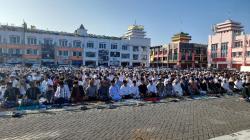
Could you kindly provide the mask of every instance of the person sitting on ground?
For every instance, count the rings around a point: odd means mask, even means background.
[[[204,95],[205,93],[206,95],[208,91],[207,82],[204,78],[204,80],[202,80],[201,84],[200,82],[200,87],[199,92]]]
[[[58,86],[54,96],[54,100],[55,104],[57,104],[61,105],[65,103],[68,103],[69,101],[70,95],[70,91],[64,86],[64,82],[62,80],[58,82]]]
[[[12,82],[8,82],[7,85],[6,89],[4,93],[4,98],[3,107],[6,108],[10,108],[14,107],[18,105],[18,97],[20,94],[19,89],[15,87],[12,87]]]
[[[121,97],[119,93],[119,89],[117,85],[115,85],[115,80],[112,80],[111,83],[111,85],[109,89],[109,96],[113,99],[111,100],[117,101],[121,100],[122,97]]]
[[[178,79],[175,79],[173,82],[174,96],[180,97],[183,96],[183,91],[180,84]]]
[[[166,96],[173,96],[174,92],[173,86],[170,80],[167,80],[166,83],[165,88],[165,92]]]
[[[105,102],[109,101],[109,86],[108,88],[107,84],[105,80],[101,80],[103,81],[100,81],[100,86],[98,90],[98,96],[99,100],[103,101],[107,101]]]
[[[221,85],[224,90],[228,93],[232,93],[233,91],[230,89],[229,84],[227,80],[228,79],[223,79],[222,85]]]
[[[127,84],[127,81],[125,80],[123,80],[123,83],[120,89],[120,95],[121,95],[123,99],[128,99],[132,98],[132,95],[130,93],[130,88]]]
[[[154,85],[152,80],[149,80],[149,84],[147,85],[148,93],[150,97],[154,97],[158,96],[157,89],[155,85],[155,83]]]
[[[47,104],[52,104],[54,100],[54,90],[53,85],[48,85],[48,87],[45,94],[45,97],[47,101]]]
[[[188,90],[191,97],[194,95],[200,95],[198,88],[196,84],[192,78],[189,82]]]
[[[130,87],[130,92],[133,97],[133,98],[138,99],[140,98],[139,89],[137,85],[137,83],[135,79],[132,83],[133,83]]]
[[[160,97],[162,98],[166,96],[165,91],[164,83],[163,82],[161,78],[159,79],[157,80],[159,80],[156,85],[157,90]]]
[[[34,82],[30,82],[30,88],[27,89],[29,90],[27,90],[24,98],[22,102],[22,105],[27,106],[31,105],[38,104],[39,100],[39,97],[41,93],[39,89],[36,85],[36,82],[32,81]]]
[[[83,101],[84,91],[82,86],[79,86],[79,84],[77,80],[76,79],[73,83],[73,86],[71,94],[70,99],[72,103],[79,103]]]
[[[87,100],[90,101],[96,101],[97,99],[98,92],[97,88],[94,84],[94,79],[91,79],[89,82],[89,84],[87,88],[86,87],[86,92]]]
[[[141,83],[138,87],[139,89],[140,97],[144,98],[148,97],[147,96],[148,91],[147,86],[144,80],[144,78],[141,78]]]
[[[241,79],[239,78],[238,77],[234,83],[234,87],[235,91],[239,91],[238,92],[242,91],[243,87],[243,84]]]

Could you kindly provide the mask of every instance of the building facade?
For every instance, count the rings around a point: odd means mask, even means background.
[[[138,66],[142,65],[147,66],[149,65],[149,53],[151,44],[150,39],[145,37],[146,34],[142,25],[130,25],[126,34],[121,37],[102,36],[100,35],[89,34],[82,24],[74,33],[50,31],[36,29],[35,25],[28,28],[25,22],[22,27],[5,25],[0,25],[0,63],[19,64],[41,64],[45,65],[49,64],[70,65],[112,66]]]
[[[173,67],[180,68],[196,68],[207,67],[207,45],[200,44],[194,43],[190,43],[191,37],[189,34],[181,32],[182,33],[175,34],[172,38],[172,42],[168,44],[164,45],[155,46],[151,47],[150,60],[150,65],[153,67],[164,67],[175,68]]]
[[[208,42],[208,65],[209,67],[218,68],[233,68],[240,69],[241,66],[250,66],[250,34],[245,34],[244,31],[243,27],[241,23],[230,20],[226,20],[225,22],[217,24],[213,27],[213,34],[209,35]]]

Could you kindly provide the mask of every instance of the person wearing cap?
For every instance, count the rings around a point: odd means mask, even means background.
[[[166,79],[165,92],[166,96],[173,96],[174,92],[173,86],[171,81],[168,79],[167,81]]]
[[[53,85],[53,81],[51,79],[50,80],[48,75],[45,75],[44,79],[41,84],[41,93],[44,94],[47,92],[48,88],[49,85]]]
[[[128,99],[132,98],[132,95],[130,93],[130,88],[127,84],[127,81],[125,80],[123,80],[123,83],[120,89],[120,95],[121,95],[123,99]]]
[[[119,91],[119,87],[115,84],[115,80],[112,80],[111,82],[111,86],[109,88],[109,95],[112,99],[113,101],[117,101],[121,100],[122,97],[120,96]]]
[[[130,87],[130,94],[134,97],[132,98],[139,99],[140,98],[139,89],[137,85],[137,84],[136,80],[132,80],[134,81],[131,83],[133,83]]]
[[[24,98],[22,102],[22,105],[27,106],[25,105],[30,105],[37,104],[39,100],[39,98],[41,94],[40,90],[37,86],[37,82],[33,82],[35,81],[31,82],[30,83],[30,88],[27,89],[29,90],[27,90]]]
[[[10,76],[10,82],[12,83],[12,87],[19,88],[19,82],[16,78],[16,76],[13,72]]]
[[[156,86],[151,79],[150,81],[149,79],[149,84],[147,85],[148,93],[150,97],[156,97],[158,95]]]
[[[109,88],[108,83],[105,79],[104,77],[104,79],[100,81],[100,86],[98,90],[98,96],[99,100],[103,101],[107,101],[105,102],[109,101]]]
[[[178,79],[176,79],[174,80],[172,86],[173,84],[174,96],[180,97],[183,96],[183,89],[181,87],[180,83]]]
[[[82,86],[79,86],[78,81],[76,80],[73,82],[73,86],[72,91],[70,97],[71,102],[75,103],[79,103],[83,101],[84,91]]]
[[[141,83],[138,87],[139,89],[140,97],[145,98],[148,96],[147,92],[148,94],[148,89],[145,81],[144,78],[141,78]]]
[[[70,96],[70,92],[69,89],[64,86],[64,83],[61,79],[58,83],[57,89],[54,96],[55,100],[54,99],[55,104],[57,104],[61,105],[65,103],[68,103],[69,101]]]
[[[156,86],[158,93],[160,97],[165,97],[166,96],[165,93],[165,88],[164,83],[163,83],[161,78],[159,78],[157,83]]]
[[[4,98],[3,107],[5,108],[9,108],[14,107],[18,105],[18,98],[20,94],[19,89],[15,87],[12,87],[12,83],[10,80],[7,84],[7,85],[6,89],[4,93]]]
[[[98,90],[96,86],[95,84],[94,86],[94,79],[91,79],[89,82],[89,84],[87,88],[86,87],[86,92],[87,100],[92,101],[96,101],[97,100]]]

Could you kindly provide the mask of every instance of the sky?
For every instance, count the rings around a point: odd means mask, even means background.
[[[169,43],[173,34],[180,32],[187,32],[193,37],[191,42],[207,44],[208,35],[211,34],[211,28],[213,24],[222,22],[229,18],[235,21],[241,22],[244,25],[246,33],[250,33],[250,0],[0,0],[0,23],[19,26],[25,21],[28,25],[34,25],[40,29],[46,29],[56,31],[74,32],[82,23],[89,33],[100,35],[117,36],[122,36],[127,31],[127,27],[135,23],[139,25],[144,25],[147,37],[151,38],[151,46]]]

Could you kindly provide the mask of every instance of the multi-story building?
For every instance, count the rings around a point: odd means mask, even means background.
[[[135,25],[129,26],[127,33],[121,37],[102,36],[100,35],[89,34],[82,24],[74,33],[59,32],[36,29],[34,25],[28,28],[26,22],[21,27],[5,25],[0,25],[0,63],[21,64],[52,64],[75,65],[91,65],[96,66],[100,65],[113,66],[137,66],[142,65],[149,66],[149,61],[150,39],[145,37],[144,27],[140,25]]]
[[[244,31],[243,27],[241,23],[230,20],[226,20],[225,22],[217,24],[213,27],[213,35],[209,35],[208,44],[208,65],[209,67],[220,68],[233,68],[240,69],[241,66],[250,66],[250,34],[245,34]]]
[[[175,34],[172,38],[172,42],[168,44],[151,47],[150,62],[151,60],[150,65],[156,67],[161,67],[161,66],[173,68],[173,67],[180,68],[197,68],[206,67],[207,65],[207,45],[200,44],[194,43],[190,43],[191,37],[189,34],[181,32],[182,33]]]

